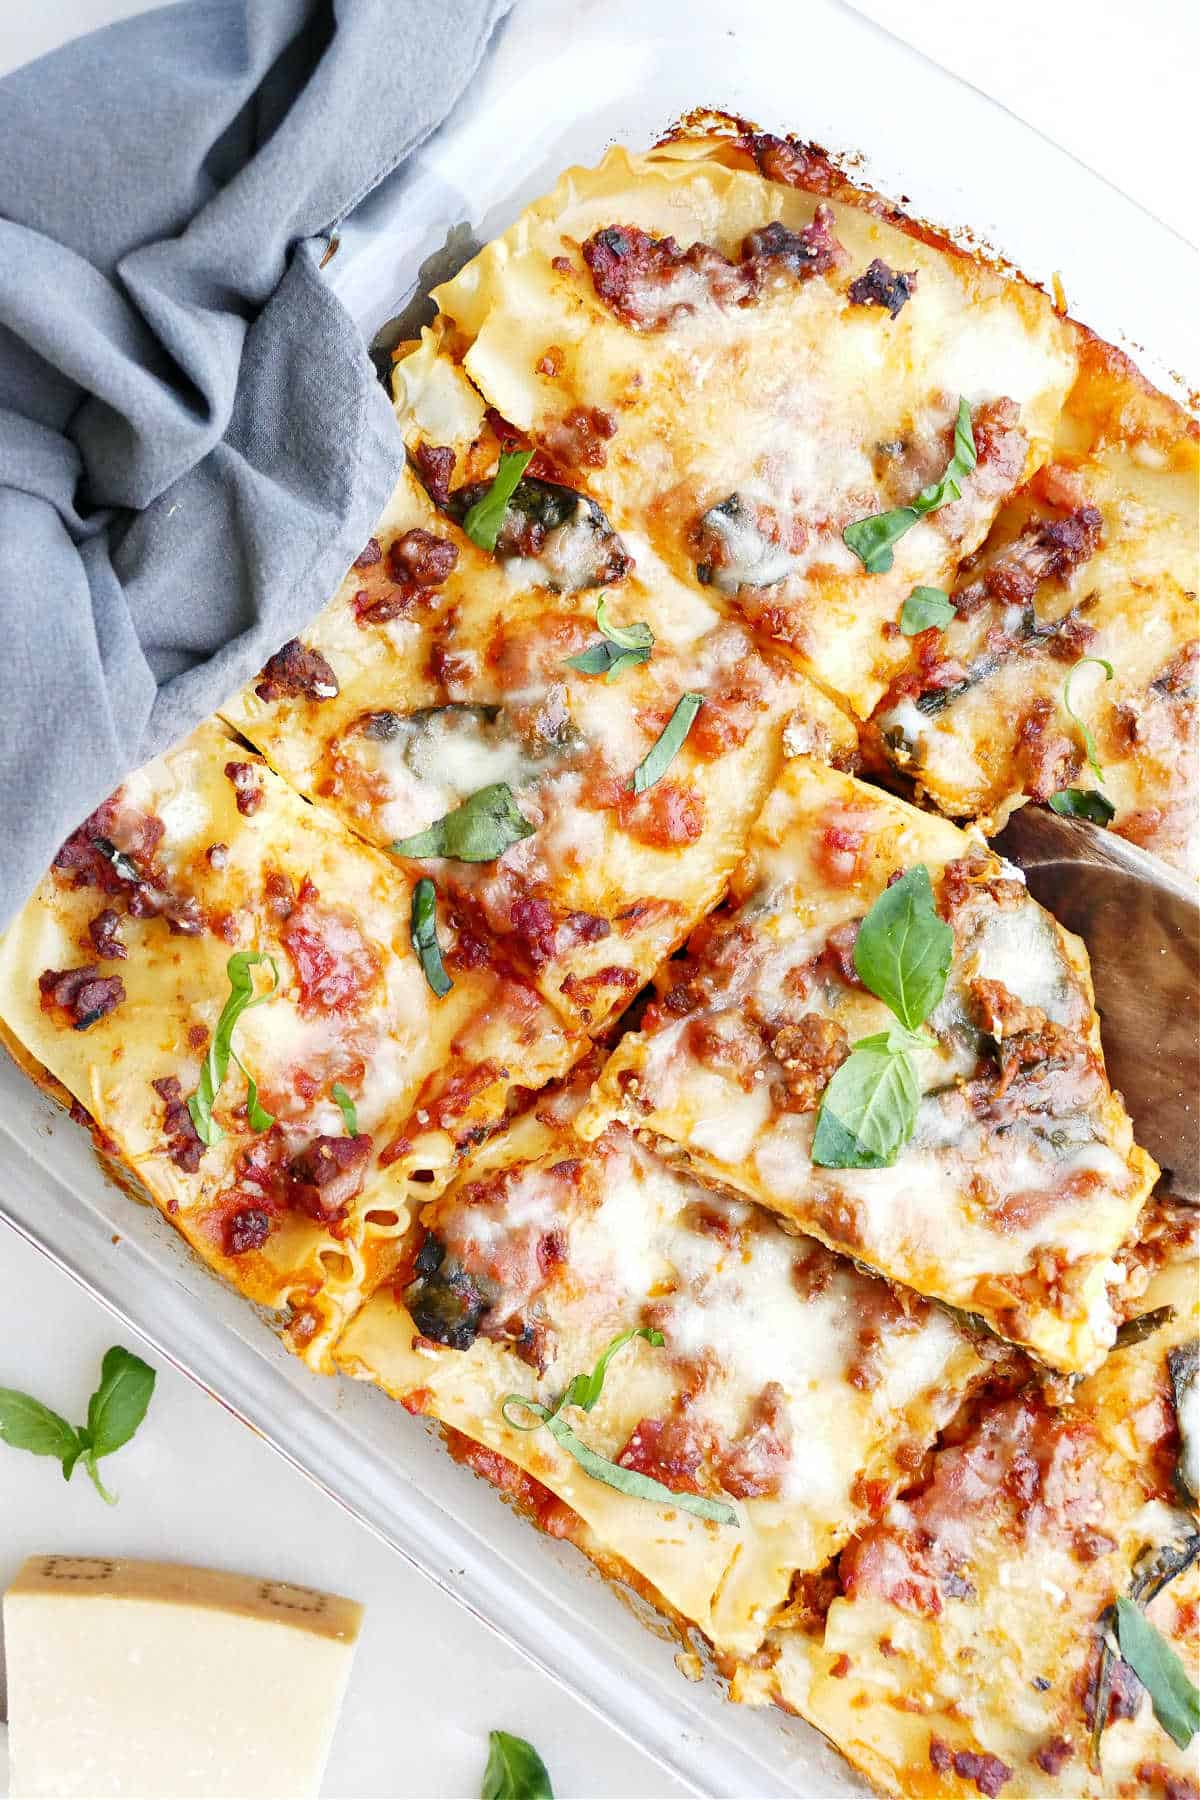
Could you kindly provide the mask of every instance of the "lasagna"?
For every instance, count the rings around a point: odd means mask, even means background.
[[[47,1071],[200,1255],[251,1299],[286,1315],[288,1339],[315,1367],[327,1367],[336,1332],[399,1253],[412,1202],[446,1181],[458,1157],[502,1118],[515,1088],[561,1074],[579,1052],[532,987],[490,966],[469,932],[445,929],[445,966],[455,985],[440,1001],[431,991],[407,939],[413,887],[404,874],[306,803],[217,725],[209,725],[134,775],[74,834],[0,946],[0,1012],[12,1041]]]
[[[744,1701],[778,1700],[817,1723],[878,1787],[903,1795],[1147,1796],[1169,1800],[1194,1790],[1196,1763],[1157,1721],[1150,1697],[1119,1650],[1113,1613],[1118,1598],[1140,1607],[1185,1667],[1194,1673],[1200,1590],[1200,1544],[1193,1493],[1182,1478],[1175,1372],[1194,1361],[1198,1316],[1194,1238],[1188,1236],[1153,1281],[1130,1322],[1133,1337],[1062,1404],[1029,1384],[974,1398],[912,1486],[886,1505],[875,1522],[844,1548],[828,1572],[819,1615],[784,1614],[755,1658],[732,1677]]]
[[[669,963],[641,1026],[616,1045],[580,1127],[585,1135],[612,1115],[653,1134],[691,1168],[769,1206],[799,1228],[923,1294],[972,1313],[1065,1372],[1092,1368],[1114,1340],[1123,1271],[1113,1257],[1132,1232],[1158,1170],[1133,1141],[1131,1123],[1107,1082],[1083,946],[1034,903],[1014,871],[956,827],[848,776],[798,757],[784,771],[755,823],[726,908],[705,920],[683,959]],[[906,871],[921,871],[924,902],[897,907],[884,935],[913,939],[922,925],[945,965],[917,1014],[896,1015],[927,970],[869,967],[866,953]],[[885,1156],[880,1132],[908,1108],[907,1135]],[[832,1119],[854,1132],[852,1144],[832,1140]]]
[[[375,1383],[532,1519],[657,1605],[689,1648],[706,1643],[733,1699],[801,1714],[885,1793],[1195,1799],[1200,1368],[1194,1232],[1153,1190],[1158,1173],[1108,1079],[1086,954],[987,844],[1017,805],[1047,805],[1196,873],[1197,426],[1036,287],[905,216],[805,143],[700,114],[644,156],[617,147],[593,169],[574,169],[438,290],[434,321],[395,351],[390,380],[407,463],[380,520],[325,609],[191,737],[131,776],[71,837],[0,944],[3,1040],[219,1274],[267,1312],[309,1367]]]
[[[463,1175],[421,1213],[422,1231],[411,1264],[370,1302],[341,1340],[337,1358],[352,1373],[375,1380],[411,1411],[429,1414],[472,1441],[480,1466],[513,1465],[560,1504],[542,1513],[552,1529],[632,1572],[670,1609],[729,1651],[756,1647],[795,1576],[818,1569],[903,1476],[988,1368],[993,1352],[981,1336],[938,1309],[858,1270],[811,1239],[790,1235],[763,1210],[678,1173],[619,1123],[585,1144],[569,1124],[580,1097],[569,1093],[545,1101],[485,1148]],[[610,1363],[597,1404],[564,1408],[573,1429],[620,1479],[626,1471],[649,1477],[667,1492],[654,1503],[588,1476],[548,1429],[532,1430],[514,1394],[548,1405],[631,1330],[658,1334],[630,1341]],[[686,1510],[704,1497],[717,1502],[723,1517]]]

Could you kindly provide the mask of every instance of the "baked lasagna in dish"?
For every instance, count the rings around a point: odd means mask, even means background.
[[[1108,1080],[1086,953],[987,843],[1016,806],[1047,804],[1196,874],[1197,426],[1036,287],[905,216],[809,146],[704,114],[653,149],[573,170],[440,289],[435,323],[396,351],[391,380],[408,463],[374,534],[325,610],[193,736],[129,778],[71,837],[0,945],[0,1018],[11,1053],[63,1100],[216,1271],[273,1314],[308,1365],[376,1383],[545,1529],[651,1600],[746,1704],[773,1703],[815,1724],[877,1788],[896,1795],[1121,1796],[1197,1800],[1200,1412],[1196,1239]]]

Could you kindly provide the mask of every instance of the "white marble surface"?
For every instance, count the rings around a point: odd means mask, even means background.
[[[499,1725],[532,1738],[546,1756],[559,1796],[609,1795],[629,1800],[678,1792],[648,1759],[503,1646],[481,1625],[421,1579],[184,1378],[164,1368],[146,1428],[108,1467],[120,1504],[107,1510],[81,1475],[66,1486],[52,1463],[0,1449],[0,1587],[32,1551],[124,1553],[218,1564],[340,1590],[367,1603],[367,1620],[324,1791],[330,1796],[467,1796],[478,1793],[489,1727]],[[1182,231],[1196,222],[1181,85],[1195,66],[1196,10],[1189,0],[1141,0],[1137,9],[1085,0],[975,0],[969,9],[948,0],[860,0],[860,9],[990,93]],[[0,1383],[32,1390],[67,1415],[82,1416],[95,1371],[115,1329],[101,1307],[0,1226]],[[0,73],[99,23],[141,10],[141,0],[0,0]]]

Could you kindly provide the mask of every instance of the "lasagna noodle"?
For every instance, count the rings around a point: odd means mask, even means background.
[[[602,466],[587,469],[587,486],[621,532],[649,545],[681,580],[695,584],[708,559],[696,529],[712,508],[738,503],[712,521],[724,543],[722,569],[706,571],[755,627],[793,644],[824,686],[865,718],[908,653],[894,629],[904,599],[915,584],[950,585],[956,564],[981,543],[1004,496],[1045,459],[1077,364],[1076,335],[1040,292],[977,261],[904,232],[863,206],[823,203],[844,258],[821,274],[769,260],[760,292],[715,300],[701,265],[676,272],[657,324],[640,330],[601,299],[579,249],[611,226],[707,246],[735,261],[746,236],[776,223],[797,235],[813,225],[816,197],[722,164],[728,144],[703,138],[669,143],[642,157],[617,147],[593,170],[575,168],[435,294],[446,336],[478,390],[513,425],[552,446],[583,417],[603,414],[615,427]],[[840,538],[846,523],[907,503],[947,467],[959,397],[971,406],[981,457],[957,501],[927,515],[897,543],[891,570],[869,575]],[[849,287],[875,260],[915,276],[910,297],[894,318],[887,306],[853,303]],[[627,298],[635,314],[643,294],[635,284]]]
[[[327,1367],[332,1337],[393,1261],[413,1195],[425,1198],[447,1179],[460,1151],[502,1117],[515,1079],[537,1084],[567,1069],[577,1048],[529,987],[484,968],[457,967],[453,940],[445,947],[455,986],[443,1001],[433,996],[407,939],[412,881],[293,794],[262,764],[211,723],[134,775],[76,839],[85,860],[50,872],[0,943],[0,1011],[7,1033],[80,1103],[159,1207],[206,1261],[252,1300],[290,1312],[290,1340],[314,1366]],[[223,1138],[202,1152],[152,1082],[177,1080],[176,1107],[196,1089],[208,1044],[231,988],[225,965],[237,949],[273,958],[280,984],[271,999],[244,1012],[232,1042],[276,1124],[267,1134],[252,1133],[246,1115],[246,1079],[233,1061],[213,1111]],[[119,1005],[80,1030],[62,1008],[41,1006],[39,974],[89,966],[124,986]],[[344,1204],[309,1171],[310,1190],[291,1203],[290,1167],[322,1144],[336,1165],[348,1128],[330,1090],[338,1081],[349,1092],[371,1151],[341,1176]],[[102,855],[86,853],[94,836],[107,835],[154,883],[158,916]],[[99,959],[88,925],[104,909],[116,914],[126,959]],[[257,991],[271,987],[265,963],[256,972]],[[226,765],[242,770],[237,788]]]
[[[367,566],[351,569],[341,590],[303,639],[333,674],[317,694],[244,691],[224,712],[291,782],[380,847],[418,833],[478,790],[504,780],[534,832],[494,861],[478,865],[430,858],[427,869],[503,946],[571,1025],[602,1029],[719,898],[786,745],[849,761],[857,751],[854,727],[782,656],[756,646],[747,631],[645,559],[605,592],[614,622],[649,624],[655,638],[652,658],[610,681],[569,668],[566,659],[602,641],[596,625],[597,589],[553,592],[524,557],[508,565],[482,551],[431,503],[411,472],[405,472],[376,533]],[[442,438],[481,430],[478,407],[460,373],[434,354],[428,341],[413,357],[401,417],[432,420]],[[415,531],[435,537],[456,560],[442,582],[418,592],[402,613],[378,622],[366,608],[391,608],[399,589],[389,573],[395,546]],[[686,691],[704,696],[699,718],[661,781],[639,799],[627,785]]]
[[[683,971],[664,970],[662,999],[615,1048],[578,1127],[588,1137],[615,1115],[649,1130],[690,1167],[761,1201],[807,1232],[917,1291],[969,1311],[1063,1371],[1094,1368],[1116,1334],[1112,1296],[1122,1276],[1112,1258],[1132,1232],[1157,1170],[1133,1141],[1130,1120],[1106,1083],[1084,947],[1033,903],[996,858],[957,828],[853,779],[800,758],[786,766],[750,836],[748,854],[732,880],[733,915],[707,922]],[[937,1046],[914,1052],[923,1095],[914,1133],[891,1168],[818,1168],[810,1159],[818,1099],[832,1070],[789,1066],[789,1032],[808,1020],[845,1047],[894,1023],[886,1006],[860,985],[849,957],[857,925],[894,873],[924,863],[957,936],[944,998],[927,1022]],[[980,1003],[1007,1009],[1009,1042],[997,1048]]]
[[[785,1630],[774,1632],[760,1655],[734,1672],[733,1691],[745,1701],[776,1700],[818,1725],[883,1792],[906,1796],[1002,1794],[1006,1800],[1187,1794],[1196,1774],[1194,1751],[1180,1750],[1154,1719],[1149,1697],[1122,1667],[1115,1672],[1111,1721],[1101,1737],[1099,1768],[1089,1758],[1104,1610],[1165,1547],[1187,1545],[1198,1529],[1175,1488],[1172,1467],[1178,1444],[1167,1354],[1197,1338],[1197,1287],[1194,1243],[1155,1279],[1141,1306],[1174,1306],[1175,1316],[1143,1342],[1119,1350],[1057,1410],[1032,1391],[982,1408],[970,1433],[935,1457],[927,1481],[886,1510],[880,1522],[842,1555],[842,1594],[830,1604],[823,1636]],[[1200,1656],[1200,1561],[1195,1561],[1148,1605],[1148,1615],[1193,1674]]]
[[[988,1364],[989,1352],[946,1314],[892,1290],[808,1240],[791,1237],[754,1204],[710,1193],[667,1167],[618,1125],[588,1148],[541,1108],[484,1148],[464,1176],[422,1215],[440,1266],[403,1291],[379,1291],[343,1335],[338,1364],[448,1425],[541,1482],[583,1521],[582,1546],[633,1569],[670,1608],[729,1651],[753,1649],[796,1572],[821,1566],[864,1516],[869,1500],[890,1492]],[[551,1406],[575,1374],[589,1368],[618,1333],[640,1325],[662,1330],[661,1348],[636,1339],[613,1359],[595,1410],[563,1414],[584,1443],[672,1486],[732,1497],[739,1528],[702,1520],[683,1509],[630,1497],[587,1475],[546,1430],[514,1430],[501,1413],[505,1395],[519,1392]]]

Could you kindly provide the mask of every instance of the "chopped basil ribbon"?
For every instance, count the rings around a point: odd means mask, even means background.
[[[1180,1749],[1187,1749],[1200,1727],[1200,1694],[1175,1650],[1134,1602],[1122,1596],[1116,1601],[1116,1630],[1122,1658],[1131,1667],[1150,1695],[1155,1718]]]
[[[242,1013],[272,997],[279,985],[279,972],[274,959],[262,952],[239,951],[228,958],[227,973],[231,990],[220,1015],[201,1072],[197,1090],[187,1100],[188,1111],[201,1142],[210,1147],[221,1141],[225,1134],[212,1116],[213,1104],[226,1076],[231,1057],[246,1076],[248,1085],[247,1108],[251,1128],[258,1132],[266,1131],[274,1122],[273,1117],[259,1106],[256,1085],[232,1050],[233,1033]],[[272,988],[257,996],[253,994],[252,965],[269,963],[273,979]]]
[[[843,530],[843,542],[862,562],[867,573],[885,573],[893,566],[893,545],[923,516],[949,502],[960,498],[964,479],[976,466],[977,454],[973,436],[970,408],[965,398],[960,398],[954,433],[954,452],[940,480],[923,488],[909,505],[854,521]]]
[[[476,545],[486,551],[493,552],[512,496],[534,454],[531,450],[501,452],[497,473],[487,492],[469,508],[463,520],[463,530]]]
[[[889,1007],[901,1024],[856,1042],[848,1059],[838,1069],[822,1095],[811,1153],[815,1165],[836,1168],[879,1168],[891,1166],[914,1131],[922,1094],[912,1052],[928,1040],[918,1029],[943,997],[954,946],[953,930],[937,915],[927,868],[920,863],[880,894],[861,923],[854,948],[855,970],[865,986]]]
[[[1114,677],[1113,665],[1105,659],[1092,656],[1085,656],[1075,663],[1065,679],[1063,690],[1063,702],[1064,708],[1082,736],[1088,763],[1098,781],[1103,784],[1104,778],[1103,770],[1098,758],[1098,750],[1095,738],[1090,728],[1071,705],[1070,694],[1072,681],[1081,668],[1091,663],[1105,670],[1105,681],[1111,681]]]
[[[587,1413],[592,1410],[600,1397],[609,1364],[614,1356],[630,1341],[640,1337],[653,1347],[660,1347],[665,1343],[662,1332],[653,1328],[629,1328],[615,1337],[598,1360],[590,1373],[581,1373],[574,1376],[555,1409],[556,1413],[566,1404],[575,1405]]]
[[[554,1800],[548,1772],[539,1754],[527,1740],[499,1730],[489,1732],[489,1754],[481,1791],[481,1800]]]
[[[358,1137],[358,1128],[356,1106],[344,1085],[336,1082],[331,1089],[331,1096],[340,1109],[349,1137]]]
[[[270,1129],[274,1122],[274,1117],[259,1104],[257,1083],[235,1052],[231,1052],[232,1058],[247,1081],[247,1095],[246,1100],[247,1120],[252,1130],[260,1134]]]
[[[933,586],[916,586],[904,602],[900,617],[900,631],[910,638],[931,627],[943,628],[956,617],[956,610],[945,591]]]
[[[582,1442],[561,1417],[562,1408],[571,1403],[586,1412],[591,1411],[600,1395],[610,1360],[626,1344],[638,1336],[656,1347],[663,1345],[662,1333],[651,1328],[629,1328],[611,1341],[591,1372],[575,1375],[552,1409],[524,1395],[509,1393],[501,1403],[501,1414],[510,1428],[529,1432],[545,1426],[564,1450],[594,1479],[628,1496],[674,1506],[704,1519],[738,1528],[738,1513],[730,1504],[689,1493],[676,1492],[650,1477],[610,1461]],[[508,1409],[515,1405],[534,1416],[534,1424],[525,1424],[512,1417]]]
[[[596,622],[602,634],[602,639],[575,656],[565,659],[565,665],[588,675],[603,675],[608,683],[616,680],[625,669],[642,664],[649,660],[655,640],[650,626],[642,621],[626,627],[615,626],[606,618],[607,596],[602,594],[597,601]]]
[[[436,929],[436,907],[437,891],[433,882],[426,877],[416,883],[413,891],[411,913],[411,941],[430,988],[438,998],[444,997],[454,985],[444,967]]]
[[[1116,1653],[1111,1629],[1115,1624],[1120,1653],[1150,1693],[1155,1715],[1174,1738],[1173,1723],[1188,1735],[1174,1739],[1184,1748],[1200,1725],[1196,1712],[1197,1696],[1185,1672],[1180,1669],[1184,1684],[1181,1688],[1169,1663],[1178,1663],[1173,1651],[1160,1640],[1157,1646],[1147,1642],[1127,1613],[1139,1615],[1173,1579],[1186,1571],[1200,1556],[1200,1533],[1194,1533],[1187,1538],[1165,1546],[1151,1559],[1143,1559],[1131,1582],[1129,1594],[1103,1613],[1098,1623],[1101,1650],[1094,1688],[1093,1725],[1088,1757],[1093,1771],[1101,1771],[1101,1738],[1108,1720],[1113,1671]],[[1147,1633],[1159,1638],[1153,1627],[1142,1618]],[[1159,1658],[1159,1646],[1166,1656]]]
[[[1115,815],[1116,808],[1105,795],[1095,790],[1086,790],[1075,788],[1065,788],[1051,795],[1047,803],[1053,811],[1061,816],[1084,819],[1102,826],[1108,825]]]
[[[640,795],[657,783],[666,772],[685,740],[703,702],[703,695],[693,692],[685,692],[680,698],[660,736],[627,782],[627,787]]]
[[[866,987],[886,1004],[907,1029],[915,1032],[942,999],[954,948],[954,931],[936,913],[928,870],[924,864],[917,864],[880,894],[861,923],[854,947],[854,968]]]
[[[516,842],[533,835],[535,828],[518,810],[509,783],[500,782],[478,790],[450,812],[423,831],[405,839],[395,841],[388,847],[392,853],[412,857],[442,856],[463,862],[485,862],[495,860]]]

